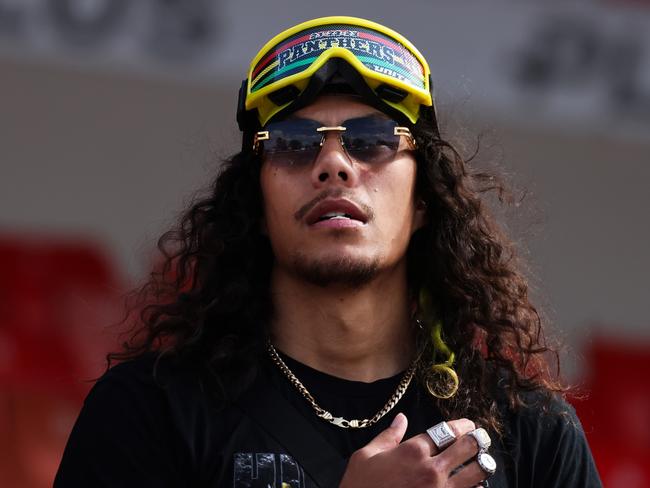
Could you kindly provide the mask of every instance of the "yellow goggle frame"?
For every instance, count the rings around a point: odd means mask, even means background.
[[[293,86],[296,93],[302,93],[307,87],[312,76],[332,58],[341,58],[356,70],[372,90],[376,91],[385,85],[402,94],[399,100],[383,98],[383,101],[406,116],[413,123],[417,123],[420,106],[433,106],[430,82],[430,69],[424,57],[408,40],[398,33],[377,23],[355,17],[335,16],[315,19],[297,25],[279,34],[266,43],[251,62],[246,82],[245,111],[257,110],[258,123],[263,126],[276,114],[290,105],[292,101],[280,104],[268,97],[284,88]]]

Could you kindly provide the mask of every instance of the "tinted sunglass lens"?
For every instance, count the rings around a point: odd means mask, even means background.
[[[266,128],[269,132],[269,140],[264,141],[263,149],[264,159],[271,164],[282,166],[301,166],[313,163],[320,148],[321,134],[315,130],[321,125],[317,122],[300,119],[290,119],[269,124]]]
[[[342,136],[346,151],[356,160],[370,163],[380,163],[388,161],[394,158],[399,146],[400,138],[394,134],[394,130],[397,125],[395,121],[379,117],[373,116],[348,120],[344,124],[347,130],[341,134]]]

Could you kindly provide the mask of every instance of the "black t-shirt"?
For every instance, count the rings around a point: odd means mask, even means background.
[[[145,357],[115,366],[100,379],[90,392],[71,434],[54,484],[55,488],[84,486],[103,487],[275,487],[308,488],[315,486],[289,452],[271,438],[241,410],[231,405],[223,405],[213,393],[210,381],[196,370],[168,361],[160,362],[156,379],[153,375],[153,357]],[[534,407],[508,415],[503,438],[491,433],[493,442],[490,451],[498,463],[497,473],[490,479],[490,488],[523,487],[602,487],[582,430],[572,408],[560,400],[555,400],[549,415]],[[344,458],[365,445],[388,426],[399,411],[408,417],[407,439],[444,420],[423,389],[414,381],[392,411],[371,427],[360,429],[342,429],[318,418],[309,404],[270,360],[263,359],[261,374]],[[285,362],[311,393],[322,408],[348,419],[371,418],[395,391],[402,375],[367,383],[344,380],[319,372],[284,355]]]

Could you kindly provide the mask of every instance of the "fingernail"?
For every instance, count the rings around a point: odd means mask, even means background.
[[[390,427],[394,427],[398,426],[401,422],[401,418],[399,417],[403,417],[403,415],[402,413],[398,413],[393,420],[390,426]]]

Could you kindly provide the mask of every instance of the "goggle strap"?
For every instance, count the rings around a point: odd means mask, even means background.
[[[420,110],[426,118],[433,128],[434,133],[437,138],[441,138],[438,122],[436,103],[436,98],[434,92],[432,76],[433,75],[429,74],[429,84],[431,95],[432,105],[428,107],[421,106]]]
[[[239,128],[242,132],[251,131],[255,129],[255,127],[259,125],[257,114],[257,109],[247,111],[245,105],[247,93],[247,79],[243,80],[239,91],[236,117]]]

